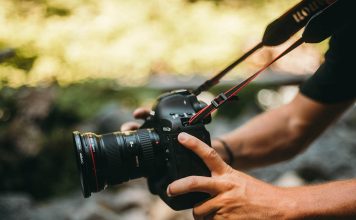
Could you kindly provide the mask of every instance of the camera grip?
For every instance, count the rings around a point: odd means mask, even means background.
[[[194,192],[172,197],[168,197],[166,191],[169,184],[175,180],[194,175],[197,176],[209,176],[211,175],[210,171],[201,159],[195,154],[180,144],[177,139],[178,133],[176,134],[171,134],[166,137],[169,144],[168,148],[169,152],[168,157],[166,174],[148,178],[148,185],[151,193],[159,195],[164,202],[174,210],[182,210],[191,208],[198,203],[208,199],[211,195],[201,192]],[[205,129],[191,129],[184,131],[198,138],[210,146],[210,135]]]

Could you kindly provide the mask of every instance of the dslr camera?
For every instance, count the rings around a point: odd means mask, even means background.
[[[209,198],[209,194],[200,192],[195,192],[173,197],[168,197],[166,193],[167,186],[172,182],[178,179],[193,175],[210,176],[210,171],[199,157],[178,142],[177,137],[179,133],[185,132],[195,136],[210,146],[210,136],[204,125],[212,120],[210,116],[201,121],[192,125],[188,123],[189,119],[200,110],[204,108],[206,104],[198,100],[197,96],[186,90],[177,90],[161,95],[157,100],[149,116],[139,130],[124,132],[116,132],[99,135],[90,132],[86,133],[81,133],[77,131],[73,132],[76,159],[80,174],[81,186],[84,197],[89,197],[92,192],[99,192],[108,186],[122,183],[134,179],[146,176],[148,184],[151,193],[159,195],[162,200],[174,210],[181,210],[191,208],[197,203]]]

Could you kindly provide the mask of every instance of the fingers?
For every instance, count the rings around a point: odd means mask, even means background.
[[[137,130],[140,126],[140,124],[136,122],[127,122],[123,124],[122,123],[120,130],[123,131]]]
[[[149,108],[139,107],[141,108],[137,108],[133,113],[133,116],[137,119],[144,119],[148,117],[150,113],[150,109]]]
[[[197,138],[193,136],[183,132],[178,135],[178,138],[179,142],[187,148],[191,150],[201,158],[207,166],[211,172],[221,174],[226,170],[227,166],[227,165],[214,149],[210,147],[203,142]]]
[[[150,113],[150,109],[149,108],[145,108],[141,107],[142,108],[138,108],[133,112],[133,116],[137,119],[144,119],[148,117]],[[127,122],[123,124],[122,123],[120,131],[124,131],[135,130],[139,128],[141,125],[139,123],[135,122]]]
[[[209,194],[213,196],[217,195],[220,191],[216,181],[209,177],[201,176],[190,176],[174,181],[167,188],[167,195],[170,196],[175,196],[191,192],[204,192]]]
[[[213,219],[215,213],[221,208],[218,202],[213,198],[212,198],[198,205],[193,208],[193,213],[194,219],[198,220],[203,219]]]

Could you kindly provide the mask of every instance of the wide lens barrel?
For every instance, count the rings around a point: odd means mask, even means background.
[[[158,147],[160,143],[159,137],[153,129],[140,129],[136,131],[122,132],[116,132],[107,134],[99,135],[90,132],[81,134],[80,132],[73,132],[73,138],[78,169],[79,169],[82,190],[84,197],[89,197],[92,192],[97,192],[103,189],[108,185],[118,184],[129,180],[145,176],[154,171],[157,165],[157,157],[161,148]]]

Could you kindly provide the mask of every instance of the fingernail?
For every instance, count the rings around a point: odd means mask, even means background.
[[[138,112],[137,110],[134,110],[132,113],[132,114],[135,118]]]
[[[178,140],[182,142],[186,141],[188,138],[189,138],[187,133],[183,132],[178,135]]]
[[[171,193],[170,192],[170,185],[168,185],[166,192],[168,197],[172,197]]]

